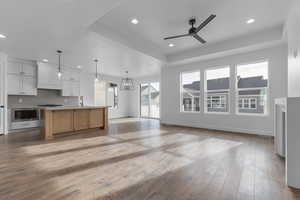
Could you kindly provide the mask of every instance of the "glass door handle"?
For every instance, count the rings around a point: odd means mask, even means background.
[[[4,105],[1,105],[0,108],[4,108]]]

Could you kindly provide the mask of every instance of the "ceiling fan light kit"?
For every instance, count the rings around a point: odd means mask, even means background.
[[[203,44],[207,42],[204,39],[198,35],[198,32],[201,30],[213,20],[213,19],[217,16],[213,14],[211,15],[197,27],[194,26],[196,22],[196,20],[195,18],[191,18],[189,21],[189,23],[192,27],[189,30],[187,34],[185,34],[174,36],[164,38],[164,40],[168,40],[178,38],[190,36],[197,40],[201,43]]]

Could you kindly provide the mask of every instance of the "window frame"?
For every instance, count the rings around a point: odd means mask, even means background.
[[[180,89],[179,90],[180,94],[179,111],[181,113],[201,113],[202,109],[201,108],[202,103],[201,102],[201,97],[202,99],[201,93],[202,95],[201,90],[201,70],[199,69],[197,69],[195,70],[181,71],[179,74],[179,78],[180,80],[179,85]],[[188,111],[184,111],[183,106],[183,98],[182,93],[183,95],[182,79],[182,75],[185,74],[191,73],[195,73],[195,72],[199,73],[199,78],[200,88],[199,92],[200,94],[198,98],[199,98],[199,111],[193,111],[194,110],[193,105],[192,103],[192,111]]]
[[[223,115],[230,114],[230,104],[231,82],[231,67],[228,63],[228,65],[219,66],[215,67],[210,67],[205,69],[204,72],[204,114],[218,114]],[[229,87],[228,89],[216,90],[210,90],[210,92],[220,92],[224,91],[228,93],[227,94],[228,98],[226,102],[226,98],[225,99],[226,104],[225,105],[228,103],[228,108],[227,112],[220,112],[212,111],[208,111],[207,96],[208,98],[207,83],[207,71],[212,70],[225,69],[223,68],[228,68],[229,70]],[[224,96],[226,97],[226,93],[219,93],[214,96]],[[226,106],[225,107],[226,109]]]
[[[241,97],[241,98],[237,100],[242,100],[242,107],[239,106],[239,109],[252,110],[258,109],[257,108],[257,99],[253,97],[248,97],[250,98],[245,97]],[[251,107],[252,103],[250,102],[253,100],[255,100],[255,108],[253,108]],[[245,107],[245,100],[248,100],[248,107]],[[239,104],[240,106],[240,101]]]
[[[257,116],[265,117],[269,116],[270,96],[270,84],[271,80],[270,73],[270,63],[268,59],[260,59],[262,60],[258,60],[251,62],[244,62],[235,64],[235,99],[236,97],[235,106],[236,111],[235,114],[238,115]],[[247,88],[243,88],[239,89],[238,86],[238,79],[237,72],[238,66],[255,64],[264,63],[266,62],[267,63],[268,81],[267,87]],[[265,93],[266,98],[265,102],[264,100],[265,112],[263,113],[240,113],[239,110],[239,91],[248,90],[260,90],[262,89],[266,89],[266,95]],[[256,108],[257,110],[258,101],[256,101]],[[251,104],[249,100],[249,105],[251,108]]]

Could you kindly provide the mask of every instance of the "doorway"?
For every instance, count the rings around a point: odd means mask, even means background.
[[[144,83],[140,85],[140,116],[144,118],[150,118],[159,119],[160,117],[160,86],[159,82],[153,82],[149,83]]]

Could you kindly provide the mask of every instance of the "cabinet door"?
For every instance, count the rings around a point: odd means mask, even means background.
[[[30,76],[36,76],[36,66],[32,64],[23,63],[22,68],[23,75]]]
[[[31,77],[25,76],[24,75],[22,84],[23,88],[22,86],[22,91],[24,94],[25,95],[37,95],[36,80],[34,77]]]
[[[62,96],[72,96],[73,90],[72,82],[70,81],[63,81]]]
[[[63,96],[79,96],[80,94],[80,86],[79,82],[73,81],[63,81],[62,97]]]
[[[7,69],[7,73],[12,74],[16,74],[20,75],[22,71],[22,63],[18,62],[14,62],[10,61],[8,63]]]
[[[68,81],[79,81],[80,79],[80,71],[75,69],[67,68],[63,70],[63,80]]]
[[[70,132],[74,130],[74,117],[73,115],[74,111],[72,110],[64,110],[60,111],[53,111],[53,117],[52,115],[53,123],[53,132],[54,134],[59,133]]]
[[[73,96],[80,96],[80,83],[78,82],[73,82],[72,87],[72,92],[73,90],[72,95]]]
[[[74,113],[74,126],[75,130],[81,130],[88,129],[89,127],[89,118],[90,110],[75,110]]]
[[[89,124],[89,128],[97,128],[104,127],[104,109],[92,109],[94,110],[90,110]]]
[[[72,75],[71,79],[74,81],[80,81],[80,71],[78,70],[74,70],[72,71]]]
[[[21,76],[14,74],[8,74],[7,79],[7,91],[8,95],[20,95],[21,93]]]

